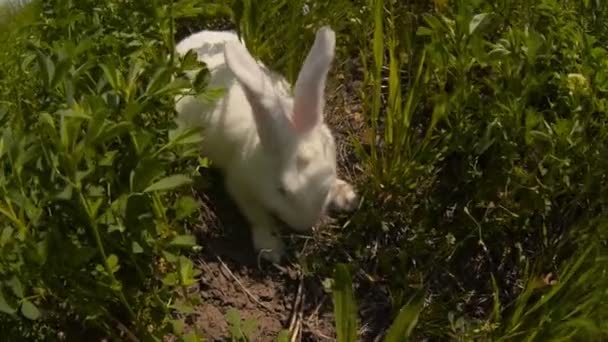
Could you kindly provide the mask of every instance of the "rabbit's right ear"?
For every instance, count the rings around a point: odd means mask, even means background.
[[[326,26],[317,31],[315,40],[311,49],[303,64],[295,84],[295,91],[294,108],[292,120],[294,126],[298,132],[305,132],[309,131],[319,124],[322,120],[325,101],[324,100],[324,93],[326,80],[335,52],[335,33],[330,27]]]
[[[232,71],[238,81],[243,87],[248,100],[251,106],[257,130],[262,144],[267,148],[274,148],[277,144],[275,131],[276,127],[275,121],[277,120],[276,115],[268,110],[268,103],[266,94],[270,92],[270,85],[266,75],[260,66],[249,52],[246,47],[239,42],[233,41],[225,43],[224,55],[228,68]]]

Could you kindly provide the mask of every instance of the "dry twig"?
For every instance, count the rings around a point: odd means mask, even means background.
[[[302,319],[304,304],[303,286],[304,287],[303,277],[301,273],[299,275],[300,280],[296,296],[294,302],[291,320],[290,321],[289,329],[291,337],[290,341],[293,342],[298,341],[302,331]]]
[[[242,283],[238,278],[228,267],[219,256],[216,256],[217,259],[221,266],[221,269],[225,271],[228,275],[231,278],[236,282],[243,291],[246,294],[256,303],[260,306],[267,310],[270,313],[274,315],[280,315],[263,303],[245,287]]]
[[[135,336],[131,330],[127,328],[124,324],[117,320],[114,320],[118,327],[120,331],[122,331],[130,341],[135,342],[140,342],[140,340]]]
[[[336,339],[332,337],[326,335],[321,332],[313,326],[310,322],[306,321],[302,324],[306,327],[306,331],[310,332],[312,334],[325,340],[332,341],[336,341]]]

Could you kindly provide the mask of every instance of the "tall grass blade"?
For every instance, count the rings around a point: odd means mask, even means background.
[[[356,304],[352,288],[352,281],[348,267],[344,264],[338,264],[335,269],[334,274],[334,286],[333,291],[334,307],[334,311],[336,326],[337,342],[353,342],[357,341],[357,327]]]
[[[384,50],[383,9],[384,5],[383,0],[373,0],[372,2],[374,10],[374,27],[372,44],[373,44],[373,65],[372,80],[373,88],[372,103],[371,118],[372,128],[371,147],[372,163],[376,166],[377,157],[376,136],[378,121],[381,110],[382,102],[382,70],[384,62]]]
[[[399,342],[409,340],[413,330],[417,325],[419,316],[423,308],[424,300],[424,292],[420,292],[408,303],[401,308],[396,318],[388,330],[384,342]]]

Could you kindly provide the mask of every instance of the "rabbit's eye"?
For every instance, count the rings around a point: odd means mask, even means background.
[[[310,158],[305,157],[301,156],[298,156],[296,161],[298,169],[303,169],[307,167],[310,162]]]
[[[287,192],[285,187],[283,186],[279,186],[278,189],[279,193],[283,196],[287,196]]]

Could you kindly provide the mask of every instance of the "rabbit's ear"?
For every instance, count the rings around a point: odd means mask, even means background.
[[[234,41],[230,41],[225,44],[224,55],[228,68],[233,72],[237,79],[243,86],[248,93],[248,96],[252,95],[257,96],[263,94],[265,83],[265,78],[262,70],[245,46],[238,42]]]
[[[305,60],[296,82],[295,87],[294,110],[292,119],[293,125],[298,132],[306,132],[312,129],[322,121],[324,106],[324,92],[327,75],[334,57],[335,49],[335,33],[327,25],[317,31],[315,40],[311,49]]]
[[[276,119],[271,112],[267,109],[266,93],[270,92],[267,77],[262,69],[251,55],[245,46],[238,42],[227,42],[224,51],[224,56],[228,67],[233,73],[238,81],[243,87],[248,100],[251,106],[259,137],[263,145],[270,148],[276,144],[275,123]]]

